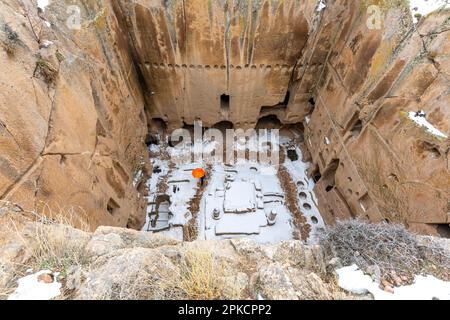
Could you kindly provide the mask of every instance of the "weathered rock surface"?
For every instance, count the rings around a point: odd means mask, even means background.
[[[298,300],[298,297],[290,278],[281,265],[277,263],[266,265],[267,266],[262,266],[258,273],[255,287],[265,299],[274,300]]]
[[[109,227],[100,227],[93,235],[86,247],[87,253],[91,256],[101,256],[122,249],[139,247],[140,248],[152,248],[164,246],[174,245],[178,244],[178,241],[156,235],[150,233],[134,231],[134,230]]]
[[[80,286],[75,286],[80,289],[77,297],[81,299],[118,298],[126,298],[133,294],[131,290],[150,290],[153,298],[158,298],[158,290],[141,284],[140,277],[154,277],[151,281],[165,282],[179,272],[187,255],[193,252],[211,253],[214,259],[222,265],[221,269],[225,291],[223,296],[231,298],[242,297],[272,299],[334,299],[348,297],[318,275],[323,274],[320,267],[326,263],[318,252],[319,246],[309,247],[298,241],[291,241],[271,246],[262,246],[249,239],[236,239],[229,241],[201,241],[182,244],[172,240],[118,228],[99,228],[93,236],[86,248],[91,261],[89,269],[84,275],[87,280]],[[108,242],[108,239],[114,239],[111,246],[96,246],[101,242]],[[124,277],[131,281],[125,286]]]
[[[76,252],[83,259],[70,260],[55,271],[64,274],[64,288],[70,299],[165,299],[191,297],[195,294],[211,291],[211,296],[226,299],[331,299],[338,297],[347,296],[322,279],[323,274],[318,266],[318,260],[311,258],[311,263],[306,263],[305,257],[310,248],[297,241],[288,242],[268,247],[243,239],[216,241],[199,241],[184,243],[146,233],[111,227],[102,227],[92,234],[60,225],[36,223],[25,221],[14,234],[1,229],[0,235],[6,244],[18,241],[16,237],[30,237],[37,230],[48,235],[44,238],[36,238],[34,242],[25,241],[16,247],[3,245],[0,249],[0,288],[14,289],[16,279],[30,268],[38,268],[29,254],[22,257],[21,252],[34,252],[33,242],[36,246],[44,244],[56,248],[61,245]],[[58,252],[62,256],[58,260],[67,259],[66,252]],[[268,251],[275,252],[275,255],[267,255]],[[41,255],[49,252],[43,251]]]
[[[87,280],[82,285],[77,296],[78,299],[127,299],[132,298],[140,293],[134,291],[139,289],[146,284],[143,281],[164,283],[165,279],[170,277],[177,272],[176,267],[171,261],[157,250],[142,248],[136,248],[132,249],[122,249],[108,255],[99,258],[89,267],[91,269],[87,275]],[[154,296],[150,296],[149,299],[157,299],[162,297]],[[141,278],[143,274],[146,278]]]
[[[141,228],[145,220],[144,180],[150,172],[145,142],[148,133],[191,125],[197,119],[203,120],[205,126],[251,128],[265,125],[295,124],[305,132],[304,152],[313,164],[309,173],[318,180],[315,190],[324,220],[331,226],[338,220],[357,217],[375,222],[386,221],[403,223],[412,230],[426,234],[449,234],[450,171],[448,158],[450,122],[449,69],[449,10],[435,12],[414,25],[406,2],[332,0],[322,11],[316,10],[317,1],[246,0],[136,1],[70,1],[80,9],[81,25],[76,28],[68,28],[67,1],[52,1],[44,12],[38,12],[35,1],[15,2],[0,0],[0,201],[12,201],[24,209],[51,215],[77,214],[94,230],[101,225]],[[438,136],[412,121],[407,112],[424,111],[426,120],[445,136]],[[368,22],[371,16],[367,9],[371,4],[379,5],[382,12],[381,28],[372,28]]]
[[[445,135],[450,135],[449,54],[449,11],[436,12],[425,18],[417,25],[413,25],[407,2],[352,1],[340,0],[329,2],[321,14],[320,20],[310,37],[299,66],[295,71],[296,77],[291,94],[293,100],[307,92],[314,92],[313,97],[314,106],[308,103],[298,104],[299,109],[312,110],[304,122],[306,145],[311,154],[313,166],[310,174],[318,180],[315,191],[319,199],[319,208],[326,223],[330,225],[339,220],[357,217],[374,222],[386,221],[406,224],[412,231],[436,235],[441,232],[448,235],[450,221],[449,208],[450,190],[449,139],[437,136],[408,118],[407,113],[423,110],[429,123]],[[378,5],[382,12],[382,28],[369,28],[371,16],[367,8],[371,3]]]
[[[168,238],[151,235],[147,233],[112,227],[101,227],[94,233],[87,233],[64,225],[36,223],[25,220],[15,222],[16,232],[11,233],[1,220],[0,238],[5,245],[0,247],[0,297],[4,297],[5,288],[14,291],[16,279],[21,276],[30,268],[38,272],[32,252],[44,246],[52,248],[51,252],[42,250],[38,255],[66,262],[62,264],[55,264],[53,272],[60,272],[64,277],[64,289],[69,299],[172,299],[195,298],[235,299],[298,299],[302,300],[331,299],[370,299],[372,296],[355,296],[344,292],[337,287],[335,269],[342,267],[340,259],[324,255],[322,246],[307,246],[299,241],[289,241],[274,245],[260,245],[249,239],[239,239],[216,241],[198,241],[182,243]],[[431,253],[440,247],[449,250],[448,241],[431,237],[418,237],[419,245]],[[382,281],[380,269],[367,270],[378,281]],[[69,249],[77,254],[76,260],[65,250],[53,250],[58,248]]]
[[[170,129],[182,127],[184,122],[191,125],[198,117],[210,128],[221,121],[230,121],[240,127],[254,127],[260,117],[275,114],[287,122],[298,122],[302,111],[287,107],[289,96],[288,87],[295,64],[301,56],[310,31],[317,1],[276,1],[242,0],[231,2],[215,0],[168,1],[126,1],[117,3],[117,14],[126,16],[130,33],[147,87],[151,90],[146,97],[151,108],[148,117],[164,120]]]
[[[137,190],[138,183],[133,184],[134,175],[146,167],[145,139],[147,125],[142,94],[121,22],[112,15],[111,2],[83,1],[72,1],[69,5],[77,5],[80,9],[82,26],[78,29],[69,29],[65,22],[69,18],[66,1],[52,1],[43,14],[38,14],[36,1],[26,0],[21,7],[18,2],[0,1],[0,45],[0,115],[0,201],[8,200],[19,204],[23,209],[56,214],[78,213],[93,229],[100,225],[140,227],[145,219],[143,198]],[[14,49],[9,51],[4,48],[6,42]]]

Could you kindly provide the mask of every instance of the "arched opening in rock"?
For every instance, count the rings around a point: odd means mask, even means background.
[[[258,121],[255,127],[256,130],[263,129],[281,129],[282,125],[281,121],[280,121],[276,115],[269,115],[267,116],[261,117]]]
[[[228,121],[222,121],[213,125],[212,128],[215,129],[219,130],[223,133],[226,133],[226,130],[229,130],[234,129],[234,124],[232,122]]]
[[[119,204],[113,199],[112,198],[108,201],[107,206],[107,211],[111,216],[115,216],[120,208]]]
[[[363,124],[361,120],[358,120],[352,128],[351,131],[353,137],[358,137],[358,136],[361,132],[363,128]]]
[[[160,143],[162,141],[164,141],[167,135],[167,125],[165,121],[163,119],[159,118],[154,118],[149,121],[148,128],[149,133],[148,134],[146,139],[146,143],[148,146]]]
[[[157,136],[153,134],[149,133],[148,133],[146,137],[145,142],[147,146],[148,147],[159,144],[160,142]]]
[[[445,238],[450,238],[450,225],[448,224],[438,224],[437,226],[433,226],[437,228],[437,231],[439,235]]]
[[[270,113],[284,111],[287,107],[289,103],[290,99],[290,90],[287,90],[286,94],[283,101],[275,105],[271,106],[262,106],[260,112],[260,116],[263,116]]]
[[[336,174],[337,170],[339,167],[339,159],[334,159],[330,164],[327,170],[321,178],[322,183],[326,186],[326,192],[330,192],[335,189],[336,181]],[[318,182],[321,179],[317,179]]]

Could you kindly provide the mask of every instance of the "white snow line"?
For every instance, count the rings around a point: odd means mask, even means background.
[[[438,137],[445,138],[447,140],[448,136],[440,131],[427,121],[425,113],[422,111],[417,113],[415,112],[409,112],[408,114],[408,118],[410,119],[418,125],[427,129],[428,132]]]
[[[410,0],[410,10],[413,17],[414,23],[417,23],[419,19],[416,16],[416,14],[420,14],[421,16],[425,16],[439,9],[446,8],[450,8],[450,3],[449,3],[445,0],[426,0],[428,1],[420,0]]]
[[[37,4],[38,8],[39,8],[43,11],[45,11],[46,8],[49,4],[50,0],[37,0],[38,6]]]
[[[370,292],[374,297],[375,300],[430,300],[434,299],[445,300],[450,300],[450,282],[446,282],[438,279],[432,276],[416,276],[414,284],[407,286],[398,287],[394,288],[394,293],[389,293],[379,288],[379,284],[373,281],[371,277],[365,274],[359,269],[357,265],[351,265],[353,266],[346,267],[336,270],[338,277],[338,285],[345,290],[357,294],[366,294]]]

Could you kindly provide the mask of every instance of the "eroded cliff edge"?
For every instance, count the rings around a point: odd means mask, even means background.
[[[35,1],[0,1],[1,74],[0,79],[0,200],[13,202],[27,210],[61,212],[73,210],[87,217],[93,228],[99,225],[141,227],[145,217],[144,192],[142,182],[148,171],[145,137],[154,124],[164,123],[170,129],[192,124],[198,118],[208,127],[227,120],[236,127],[252,128],[262,119],[276,119],[283,124],[293,124],[305,130],[304,149],[315,166],[310,173],[317,181],[316,192],[324,219],[331,225],[338,219],[357,217],[375,222],[384,221],[404,223],[413,230],[432,234],[448,231],[450,188],[448,153],[449,113],[449,12],[444,10],[414,24],[406,1],[330,1],[319,11],[316,1],[143,1],[92,1],[53,1],[45,11],[38,13]],[[82,25],[79,30],[67,29],[68,6],[75,4],[81,9]],[[372,17],[366,9],[376,2],[383,14],[381,28],[369,28],[367,21]],[[425,118],[433,128],[445,134],[440,136],[417,124],[413,113]]]

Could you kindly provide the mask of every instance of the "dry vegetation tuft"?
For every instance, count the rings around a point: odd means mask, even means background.
[[[3,270],[12,275],[11,279],[0,287],[0,299],[5,299],[17,288],[17,280],[27,274],[26,270],[31,269],[35,272],[42,270],[49,270],[60,273],[62,277],[66,277],[68,269],[73,266],[83,266],[87,264],[87,259],[85,255],[84,246],[90,237],[85,231],[89,229],[85,214],[81,209],[73,207],[63,208],[55,212],[46,204],[42,205],[39,213],[25,210],[18,205],[7,201],[0,201],[0,241],[16,245],[21,248],[16,261],[0,261],[0,275]]]
[[[56,81],[59,71],[53,67],[52,67],[50,63],[44,59],[40,57],[39,57],[36,63],[34,74],[35,77],[39,76],[40,77],[48,84],[52,84]]]
[[[77,234],[89,231],[89,226],[84,217],[83,213],[73,207],[62,209],[58,214],[54,214],[48,206],[44,206],[41,213],[26,211],[17,212],[9,218],[9,222],[6,227],[10,233],[15,235],[30,256],[30,260],[27,264],[26,268],[32,268],[35,270],[41,270],[48,269],[65,275],[68,267],[82,265],[86,263],[86,258],[84,254],[84,247]],[[2,204],[3,209],[13,204]],[[20,221],[17,220],[17,215],[20,215]],[[33,222],[33,224],[28,224],[25,222]]]
[[[357,220],[352,220],[337,223],[336,227],[323,232],[320,242],[329,255],[339,257],[345,265],[357,264],[362,270],[367,271],[374,266],[380,268],[382,274],[388,274],[394,272],[400,275],[411,276],[425,272],[442,278],[442,275],[450,274],[450,253],[438,245],[425,247],[419,246],[416,235],[409,232],[401,225],[383,223],[379,224],[367,224]]]
[[[105,294],[102,298],[106,300],[112,299],[133,300],[210,300],[238,298],[235,290],[225,283],[224,279],[225,273],[225,269],[224,265],[215,259],[211,252],[191,248],[187,250],[182,260],[176,269],[164,268],[149,269],[145,267],[138,267],[121,276],[119,284],[116,281],[113,291]]]
[[[181,266],[180,279],[180,291],[185,299],[202,300],[213,300],[223,298],[222,294],[224,291],[224,282],[221,280],[224,275],[224,266],[216,261],[210,252],[206,252],[199,250],[191,250],[186,253],[185,258]]]

